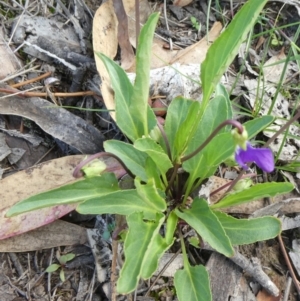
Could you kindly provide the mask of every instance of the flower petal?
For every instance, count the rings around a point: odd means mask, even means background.
[[[250,143],[247,143],[247,148],[248,149],[244,150],[238,147],[236,151],[235,158],[238,164],[244,169],[248,169],[247,163],[254,162],[256,163],[258,167],[267,172],[272,172],[274,169],[274,160],[273,155],[271,150],[267,148],[256,148],[252,147]]]

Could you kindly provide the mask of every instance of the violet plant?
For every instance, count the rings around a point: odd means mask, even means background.
[[[103,54],[97,53],[105,65],[110,75],[116,103],[116,123],[131,143],[113,140],[104,142],[105,152],[91,156],[76,169],[75,176],[86,174],[83,180],[31,197],[15,205],[8,211],[7,216],[11,216],[40,208],[59,204],[78,203],[77,211],[84,214],[114,214],[126,216],[127,230],[124,243],[125,261],[120,273],[117,285],[117,291],[122,294],[128,294],[137,288],[139,279],[149,279],[157,269],[159,260],[172,246],[176,238],[180,239],[185,268],[177,271],[174,280],[177,296],[180,301],[211,301],[211,294],[208,273],[203,265],[192,266],[188,259],[185,242],[182,236],[182,224],[187,225],[195,230],[198,236],[218,252],[229,257],[234,254],[234,246],[274,238],[280,233],[281,228],[280,221],[273,217],[266,217],[249,219],[238,219],[223,213],[222,209],[265,197],[270,197],[291,191],[294,187],[288,183],[262,183],[226,195],[217,203],[212,205],[204,198],[197,195],[197,190],[210,176],[214,175],[219,165],[234,155],[237,163],[244,169],[248,169],[248,164],[254,162],[263,171],[270,172],[275,168],[273,154],[269,148],[254,148],[249,141],[274,121],[274,116],[263,116],[242,124],[234,120],[231,103],[227,92],[218,82],[236,54],[240,45],[255,22],[266,0],[250,0],[242,8],[228,27],[211,47],[201,68],[201,79],[204,96],[201,102],[180,97],[175,98],[168,107],[164,127],[158,123],[154,113],[148,104],[149,78],[152,40],[159,14],[151,15],[141,31],[136,56],[136,79],[134,85],[130,82],[124,70]],[[132,176],[133,186],[124,190],[119,184],[118,179],[125,174]],[[120,162],[120,166],[105,163],[104,157],[112,157]]]

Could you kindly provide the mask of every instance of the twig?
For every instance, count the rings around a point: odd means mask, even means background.
[[[284,291],[284,295],[282,301],[288,301],[289,296],[292,282],[292,279],[289,275],[286,282],[285,290]]]
[[[259,283],[271,294],[274,296],[278,296],[280,292],[276,285],[274,284],[268,276],[262,269],[259,261],[257,258],[253,258],[251,261],[245,257],[236,250],[233,256],[228,258],[243,269],[247,274],[251,276]],[[216,251],[208,245],[205,242],[202,248],[207,250]]]
[[[164,272],[170,265],[180,253],[181,252],[181,248],[179,248],[179,249],[170,259],[166,264],[164,267],[159,273],[147,291],[145,295],[146,298],[150,293],[152,289],[155,285],[156,283],[162,275]]]
[[[23,86],[27,84],[28,84],[38,81],[51,75],[51,72],[50,71],[46,73],[35,78],[25,81],[12,85],[10,85],[11,87],[16,88]]]
[[[47,97],[48,95],[48,93],[44,92],[26,92],[20,91],[16,93],[16,91],[11,90],[4,88],[0,88],[0,92],[14,95],[16,94],[23,97]],[[80,92],[57,92],[52,94],[56,97],[75,97],[93,95],[98,95],[93,91],[82,91]]]
[[[294,284],[296,288],[299,297],[300,293],[300,288],[299,283],[295,274],[292,266],[287,253],[285,249],[284,243],[283,243],[281,235],[279,233],[278,237],[279,245],[285,259],[285,261],[289,270],[291,276]]]

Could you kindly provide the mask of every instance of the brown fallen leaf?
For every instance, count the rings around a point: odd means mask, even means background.
[[[2,28],[0,28],[0,66],[1,64],[0,73],[0,80],[4,79],[5,78],[9,75],[14,73],[19,70],[22,66],[21,62],[18,59],[6,42],[4,37],[4,33]]]
[[[118,21],[118,41],[121,51],[121,65],[124,70],[126,70],[130,68],[134,62],[135,60],[135,56],[131,45],[129,40],[128,25],[128,20],[123,4],[123,2],[118,0],[113,0],[113,4]]]
[[[77,225],[60,220],[59,220],[39,228],[20,235],[8,238],[0,241],[0,252],[26,252],[38,250],[51,248],[61,246],[66,246],[78,244],[84,244],[87,240],[86,229]]]
[[[76,208],[76,204],[55,206],[21,214],[10,218],[6,218],[5,215],[9,208],[18,202],[32,195],[75,181],[72,175],[74,168],[84,159],[84,155],[79,155],[75,156],[72,156],[60,158],[45,162],[14,174],[1,180],[0,183],[1,188],[0,195],[1,202],[0,205],[0,240],[29,231],[50,223],[65,215]]]
[[[114,10],[112,0],[110,0],[105,2],[99,7],[94,16],[93,23],[93,47],[95,55],[95,59],[98,72],[101,78],[101,89],[103,98],[105,102],[106,108],[109,110],[115,110],[114,95],[111,86],[110,78],[105,66],[96,54],[99,52],[104,54],[113,60],[117,52],[118,43],[117,34],[117,19]],[[115,119],[115,112],[110,112],[113,119]]]
[[[278,84],[282,75],[285,63],[283,60],[287,57],[286,56],[284,52],[284,46],[277,55],[271,57],[268,61],[266,61],[263,67],[264,79],[275,84]],[[283,81],[285,80],[287,72],[285,72],[285,77],[284,75]],[[279,63],[277,62],[282,61],[284,62]]]
[[[81,118],[60,107],[54,107],[51,103],[44,99],[37,97],[33,97],[24,99],[15,95],[10,95],[6,97],[1,97],[0,106],[0,113],[6,115],[15,115],[27,118],[33,121],[37,124],[47,133],[56,138],[77,149],[79,152],[87,154],[93,154],[103,150],[103,145],[104,137],[100,131]]]
[[[192,2],[194,0],[174,0],[173,5],[177,6],[182,7],[186,6]]]
[[[8,238],[12,236],[21,234],[45,225],[53,222],[76,208],[77,204],[61,205],[40,209],[34,211],[21,214],[7,219],[5,215],[9,208],[18,202],[30,196],[74,182],[78,180],[73,177],[73,173],[78,164],[84,160],[86,156],[80,155],[60,158],[45,162],[14,174],[1,180],[0,185],[1,189],[0,194],[1,203],[0,204],[0,240]],[[124,170],[120,163],[115,159],[111,157],[98,158],[105,163],[109,171],[112,172],[119,178],[124,175]]]
[[[256,300],[259,301],[279,301],[281,297],[280,295],[278,296],[273,296],[265,291],[266,290],[263,290],[259,291],[256,297]]]

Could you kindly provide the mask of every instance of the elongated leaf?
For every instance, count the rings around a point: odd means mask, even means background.
[[[192,209],[185,209],[181,211],[177,209],[175,211],[176,215],[180,218],[186,221],[191,227],[195,229],[202,238],[206,241],[215,249],[226,256],[232,256],[234,252],[229,239],[226,234],[221,224],[216,216],[213,212],[209,207],[206,200],[197,198],[193,200]]]
[[[136,212],[144,212],[145,218],[150,219],[154,219],[158,211],[160,211],[156,209],[161,207],[161,203],[151,202],[151,200],[146,200],[141,197],[135,189],[130,190],[126,190],[118,191],[105,195],[105,197],[99,197],[91,199],[83,203],[79,204],[76,210],[80,213],[85,214],[110,214],[129,215]]]
[[[164,191],[160,190],[160,192],[156,187],[154,183],[154,179],[149,178],[146,184],[141,184],[139,180],[137,179],[134,181],[137,192],[139,196],[143,199],[145,203],[148,203],[150,208],[153,207],[158,211],[162,212],[166,210],[166,206],[165,195]]]
[[[222,141],[216,138],[213,139],[206,148],[183,164],[183,168],[191,174],[191,181],[194,181],[198,178],[209,174],[214,173],[214,168],[224,160],[228,158],[223,158],[226,154],[231,155],[234,151],[232,142],[233,142],[232,138],[227,133],[229,141],[226,141],[226,137]],[[232,118],[232,110],[230,101],[221,95],[219,95],[210,101],[206,109],[199,123],[194,137],[190,142],[187,149],[186,154],[192,153],[195,150],[204,142],[218,125],[224,121]],[[218,134],[224,133],[227,129],[225,127],[220,130]],[[222,158],[221,161],[216,158]],[[209,162],[206,158],[210,158]],[[224,140],[226,144],[223,144]]]
[[[153,160],[149,157],[146,160],[145,168],[147,177],[149,179],[154,179],[155,185],[158,189],[163,190],[166,188],[162,181],[162,179],[160,176],[161,174],[158,169],[157,166]]]
[[[169,142],[171,150],[172,158],[173,162],[176,158],[175,154],[176,156],[177,151],[175,147],[175,139],[180,127],[181,127],[183,122],[185,121],[190,107],[194,102],[194,101],[186,99],[182,97],[176,97],[171,103],[168,108],[168,111],[165,122],[165,132]]]
[[[260,12],[268,0],[249,0],[238,12],[227,28],[213,44],[209,49],[205,59],[201,66],[201,79],[204,97],[203,98],[203,110],[204,110],[215,87],[220,80],[221,77],[232,61],[237,54],[240,46],[246,38],[248,33],[254,25]]]
[[[275,118],[274,117],[269,115],[267,115],[259,117],[247,122],[244,124],[243,125],[246,129],[248,133],[249,139],[253,137],[262,131],[269,125],[273,122]]]
[[[141,277],[144,279],[149,279],[154,273],[157,269],[158,267],[159,261],[163,255],[172,245],[175,239],[174,237],[168,244],[166,241],[159,233],[160,228],[156,228],[156,229],[149,244],[146,252],[144,256],[142,268],[141,273]]]
[[[208,274],[204,266],[193,266],[193,267],[188,264],[183,270],[176,271],[174,278],[175,286],[177,294],[179,301],[211,301],[212,299]]]
[[[149,138],[145,137],[146,138],[141,138],[135,141],[134,146],[135,148],[148,154],[150,158],[154,161],[158,169],[160,170],[161,174],[165,174],[173,165],[169,158],[160,145],[158,144],[153,140]]]
[[[49,273],[54,272],[60,268],[61,268],[61,265],[57,264],[52,264],[46,269],[46,273],[47,271]]]
[[[167,243],[170,244],[173,240],[174,234],[177,226],[178,218],[178,217],[174,211],[171,211],[167,219],[166,231],[165,238]]]
[[[246,202],[255,200],[260,199],[266,197],[272,197],[278,194],[287,193],[294,189],[294,186],[290,183],[285,182],[281,183],[269,182],[271,183],[267,183],[257,184],[249,188],[242,191],[237,192],[224,197],[220,202],[215,204],[210,207],[214,209],[221,208],[225,208],[238,205]]]
[[[184,162],[183,165],[184,170],[190,173],[190,177],[191,181],[195,181],[198,177],[203,180],[214,174],[217,167],[230,156],[233,154],[235,147],[232,137],[231,133],[222,133],[213,138],[213,140],[198,154],[189,160]]]
[[[140,33],[136,55],[136,75],[131,102],[131,113],[135,115],[135,122],[139,124],[140,123],[143,128],[143,135],[148,136],[149,132],[153,129],[157,122],[154,112],[150,108],[148,104],[149,93],[150,79],[150,67],[152,51],[152,45],[153,37],[156,25],[159,18],[159,14],[154,12],[148,19],[146,23],[142,28]],[[119,125],[120,120],[117,118],[117,122]],[[140,134],[139,138],[143,137]],[[120,117],[123,119],[123,116]]]
[[[142,269],[144,264],[148,264],[144,262],[145,258],[145,255],[152,241],[158,233],[159,230],[164,221],[164,215],[159,213],[154,221],[144,221],[143,213],[139,212],[140,213],[134,213],[127,217],[127,221],[129,229],[125,241],[124,245],[125,251],[125,262],[121,271],[120,276],[117,283],[117,290],[119,293],[126,294],[132,291],[136,288],[139,279],[141,275]]]
[[[187,113],[186,118],[182,123],[178,130],[176,134],[174,145],[176,150],[175,157],[181,157],[185,152],[191,141],[194,139],[195,133],[198,128],[198,124],[200,121],[200,103],[196,101],[194,101],[190,106]]]
[[[252,219],[237,219],[219,211],[214,211],[215,216],[216,215],[230,240],[233,245],[237,245],[250,244],[259,241],[267,240],[276,237],[280,233],[281,229],[281,222],[277,218],[271,217],[264,217]]]
[[[98,57],[102,60],[110,76],[111,81],[113,89],[115,94],[116,112],[116,117],[118,125],[121,130],[129,139],[133,141],[140,137],[143,131],[143,128],[140,123],[136,123],[134,111],[134,105],[130,103],[133,91],[133,86],[129,80],[127,75],[123,69],[112,60],[108,57],[100,53],[96,53]]]
[[[144,181],[148,180],[147,179],[145,168],[145,163],[148,156],[146,153],[138,150],[132,145],[121,141],[115,140],[109,140],[104,143],[104,149],[108,152],[112,153],[118,157],[126,166],[132,173],[140,178]]]
[[[117,180],[114,174],[110,173],[106,173],[101,176],[83,179],[71,184],[66,185],[56,189],[50,190],[46,192],[35,195],[24,200],[11,207],[7,213],[8,217],[16,215],[21,213],[30,211],[35,210],[41,208],[57,205],[67,204],[79,202],[96,197],[108,194],[115,191],[119,190]]]

